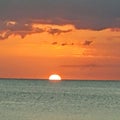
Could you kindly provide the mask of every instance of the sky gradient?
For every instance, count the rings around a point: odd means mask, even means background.
[[[42,0],[44,1],[36,0],[0,0],[0,77],[5,78],[43,78],[47,79],[49,75],[55,73],[60,74],[63,79],[67,79],[104,80],[120,80],[120,28],[120,1],[118,0],[79,0]]]

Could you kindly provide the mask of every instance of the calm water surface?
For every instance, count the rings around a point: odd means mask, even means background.
[[[55,83],[47,81],[27,80],[0,80],[0,120],[119,120],[120,118],[120,81],[64,81]]]

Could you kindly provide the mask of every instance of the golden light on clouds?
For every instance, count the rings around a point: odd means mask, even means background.
[[[7,21],[6,24],[8,26],[13,26],[17,24],[17,22],[15,21]]]
[[[67,79],[68,78],[80,78],[85,79],[83,78],[90,79],[92,78],[97,79],[103,78],[98,74],[101,70],[103,75],[105,79],[112,77],[108,74],[110,73],[113,74],[114,78],[118,78],[115,72],[113,72],[120,69],[117,67],[112,67],[118,64],[120,53],[119,54],[120,36],[120,31],[116,30],[106,29],[100,31],[80,29],[75,28],[74,26],[69,24],[65,25],[60,25],[40,24],[32,24],[32,27],[27,27],[26,30],[12,31],[8,31],[10,32],[5,31],[1,34],[1,38],[5,38],[0,41],[0,53],[0,57],[5,60],[0,60],[1,65],[3,70],[0,76],[10,76],[10,77],[14,76],[18,77],[22,76],[25,77],[29,77],[40,78],[38,77],[46,78],[46,76],[53,72],[62,74],[63,78]],[[39,69],[43,69],[43,71],[39,71]],[[22,73],[18,71],[25,71]],[[10,22],[9,24],[15,24]],[[10,66],[14,64],[14,67]],[[7,61],[9,57],[9,62]],[[112,69],[114,70],[112,73]],[[109,64],[108,66],[107,61]]]
[[[74,25],[70,24],[63,25],[49,24],[33,24],[32,27],[34,28],[38,28],[45,29],[46,30],[51,28],[54,29],[67,30],[69,29],[74,30],[75,29]]]
[[[33,24],[33,29],[42,29],[46,32],[39,33],[39,32],[29,34],[24,38],[20,38],[19,35],[17,35],[11,34],[11,35],[5,38],[7,39],[0,42],[1,46],[1,51],[4,51],[0,54],[8,54],[12,55],[11,54],[23,56],[54,56],[52,57],[59,56],[74,56],[72,57],[78,56],[76,57],[85,56],[99,56],[107,54],[110,55],[109,50],[110,52],[112,47],[113,52],[115,51],[114,47],[116,44],[116,49],[119,49],[119,45],[120,41],[119,40],[120,36],[120,32],[118,31],[114,31],[114,33],[111,29],[107,29],[100,31],[84,30],[74,29],[76,28],[72,25],[62,25],[37,24]],[[6,34],[7,33],[3,33],[2,36],[5,36]],[[104,46],[108,48],[106,49],[102,49]],[[114,53],[117,54],[119,54],[119,52]],[[72,31],[67,31],[70,30]]]

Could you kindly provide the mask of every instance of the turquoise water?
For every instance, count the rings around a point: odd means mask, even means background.
[[[54,83],[49,81],[37,80],[0,80],[0,120],[119,120],[120,118],[120,82],[118,81],[65,81]]]

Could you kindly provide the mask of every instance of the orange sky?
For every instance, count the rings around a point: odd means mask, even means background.
[[[72,24],[59,25],[51,24],[47,24],[33,23],[30,31],[14,31],[10,33],[6,30],[1,32],[1,36],[6,39],[0,41],[0,77],[5,78],[5,77],[24,78],[43,78],[47,79],[51,73],[55,73],[60,74],[63,79],[78,79],[83,80],[81,79],[102,80],[110,80],[114,79],[119,80],[120,78],[120,48],[120,29],[111,29],[109,28],[101,30],[97,30],[79,29],[75,28]],[[9,26],[13,26],[17,23],[14,21],[8,21],[7,24]],[[8,32],[10,34],[7,36]]]

